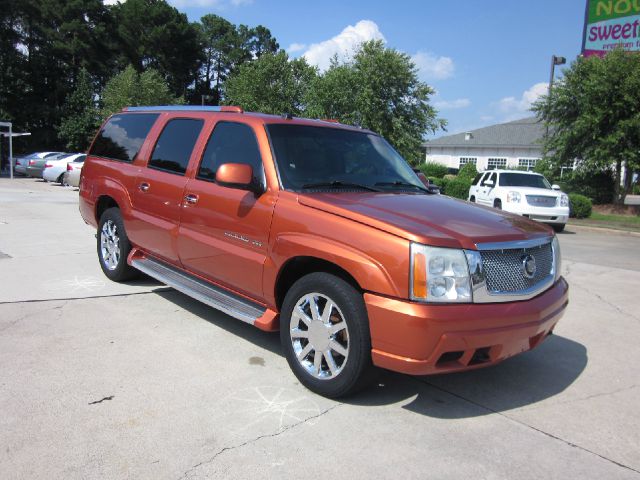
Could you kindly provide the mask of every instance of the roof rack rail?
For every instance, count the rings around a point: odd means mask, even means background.
[[[167,105],[165,106],[145,106],[127,107],[123,108],[123,111],[128,112],[142,112],[165,111],[188,111],[211,112],[243,113],[244,113],[243,109],[238,106],[206,106],[184,105]]]

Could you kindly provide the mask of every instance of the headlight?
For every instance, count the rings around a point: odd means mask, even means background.
[[[557,281],[559,279],[561,270],[561,258],[560,245],[556,235],[554,235],[552,243],[553,261],[554,259],[553,267],[554,281]]]
[[[569,205],[569,198],[566,194],[562,194],[560,198],[560,205],[563,207],[568,207]]]
[[[519,192],[515,191],[509,191],[507,195],[507,202],[515,203],[519,203],[521,200],[521,196]]]
[[[464,250],[456,249],[431,247],[411,242],[411,280],[410,290],[412,300],[427,302],[458,303],[472,302],[469,270]]]

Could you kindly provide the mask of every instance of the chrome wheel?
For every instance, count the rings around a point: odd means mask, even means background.
[[[347,363],[350,345],[348,328],[341,311],[332,299],[325,295],[318,293],[309,293],[300,298],[297,302],[292,312],[290,322],[290,337],[295,355],[299,363],[309,375],[322,380],[333,379],[341,373]]]
[[[111,220],[107,220],[103,225],[100,238],[101,246],[100,250],[103,264],[109,270],[113,271],[118,267],[120,260],[121,253],[120,248],[120,239],[117,225]]]

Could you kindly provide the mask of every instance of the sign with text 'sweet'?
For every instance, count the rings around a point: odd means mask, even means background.
[[[597,55],[603,55],[619,46],[628,51],[640,51],[640,0],[587,0],[582,52],[584,56]]]

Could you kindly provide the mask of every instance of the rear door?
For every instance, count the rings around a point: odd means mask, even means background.
[[[217,122],[208,141],[194,178],[190,180],[185,191],[185,200],[177,242],[180,260],[185,268],[214,282],[258,300],[263,300],[262,281],[263,268],[267,256],[270,225],[278,191],[267,190],[259,195],[249,191],[225,187],[215,183],[216,170],[224,163],[242,163],[252,166],[254,184],[265,187],[266,183],[261,151],[253,128],[249,124],[224,120]]]
[[[146,166],[141,169],[137,177],[133,196],[134,216],[133,228],[138,244],[150,253],[174,264],[180,264],[175,242],[181,214],[184,190],[187,181],[186,172],[197,141],[205,122],[203,118],[194,118],[170,117],[162,128]]]

